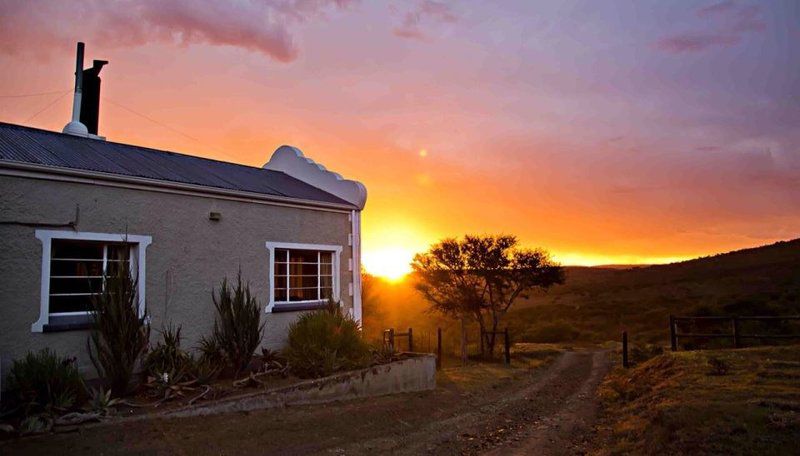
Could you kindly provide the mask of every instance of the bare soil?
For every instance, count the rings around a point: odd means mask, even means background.
[[[439,386],[435,391],[375,398],[359,401],[212,416],[141,421],[80,429],[76,432],[18,439],[0,444],[0,454],[183,454],[187,455],[302,454],[583,454],[589,449],[597,406],[594,390],[609,368],[609,356],[604,352],[581,351],[557,353],[550,351],[518,358],[510,368],[497,364],[483,364],[442,370],[438,378]]]

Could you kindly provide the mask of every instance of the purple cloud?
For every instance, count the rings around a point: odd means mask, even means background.
[[[705,26],[703,32],[686,32],[664,37],[654,43],[656,49],[663,51],[677,54],[682,53],[703,51],[715,47],[725,47],[737,44],[742,40],[744,34],[750,32],[761,32],[766,29],[766,25],[761,18],[761,10],[759,6],[741,6],[733,1],[724,1],[696,10],[696,15],[701,18],[713,22],[711,26],[712,32],[704,31],[709,28]]]
[[[393,32],[397,37],[423,40],[427,39],[427,35],[422,29],[423,23],[453,23],[457,22],[458,18],[453,12],[450,6],[444,3],[432,0],[422,0],[417,3],[416,8],[406,13],[400,26],[396,27]]]
[[[96,41],[119,47],[137,46],[149,43],[208,44],[220,46],[232,46],[258,52],[278,61],[288,62],[297,58],[299,51],[293,37],[292,25],[323,16],[331,8],[343,9],[351,5],[354,0],[245,0],[231,4],[207,0],[147,0],[139,2],[118,1],[93,1],[78,7],[69,2],[45,0],[33,7],[26,1],[12,0],[4,5],[4,10],[0,20],[0,52],[10,54],[29,52],[43,53],[54,47],[72,46],[77,39]]]
[[[729,46],[738,43],[741,38],[737,35],[713,35],[691,34],[687,34],[689,33],[663,38],[656,43],[656,47],[660,50],[675,53],[679,53],[700,51],[717,46]]]
[[[708,6],[701,8],[697,10],[697,15],[701,17],[708,17],[728,13],[736,8],[736,3],[731,0],[727,1],[724,1]]]

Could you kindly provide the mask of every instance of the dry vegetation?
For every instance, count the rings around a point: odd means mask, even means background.
[[[795,454],[800,437],[800,350],[795,346],[729,350],[668,353],[654,358],[628,371],[620,369],[612,373],[601,386],[599,393],[605,407],[604,422],[599,434],[608,438],[600,442],[601,454]]]
[[[508,316],[511,326],[520,339],[536,342],[545,341],[552,342],[583,341],[600,342],[617,339],[624,328],[638,341],[664,343],[668,339],[668,314],[695,315],[785,315],[800,314],[800,239],[675,264],[628,269],[608,268],[567,268],[567,282],[523,304]]]

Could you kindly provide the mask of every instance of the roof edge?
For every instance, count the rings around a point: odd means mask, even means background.
[[[174,191],[181,193],[212,197],[220,197],[229,199],[250,201],[257,200],[264,203],[285,206],[313,209],[322,209],[344,211],[361,210],[357,205],[330,203],[319,201],[279,196],[193,184],[101,172],[7,160],[0,160],[0,175],[14,175],[24,177],[35,177],[27,174],[41,174],[45,176],[62,177],[47,179],[55,181],[62,181],[74,178],[73,182],[90,183],[96,179],[123,187],[139,189],[162,191]],[[18,172],[4,173],[3,168]]]
[[[283,172],[288,175],[340,198],[358,207],[359,210],[363,209],[366,203],[367,195],[366,187],[359,181],[344,179],[340,174],[327,170],[324,166],[305,156],[301,150],[293,146],[283,145],[276,150],[263,168]]]

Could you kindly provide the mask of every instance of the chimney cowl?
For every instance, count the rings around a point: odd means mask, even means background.
[[[88,128],[84,124],[77,120],[73,120],[68,123],[64,128],[62,132],[68,134],[78,136],[88,137],[89,135]]]

